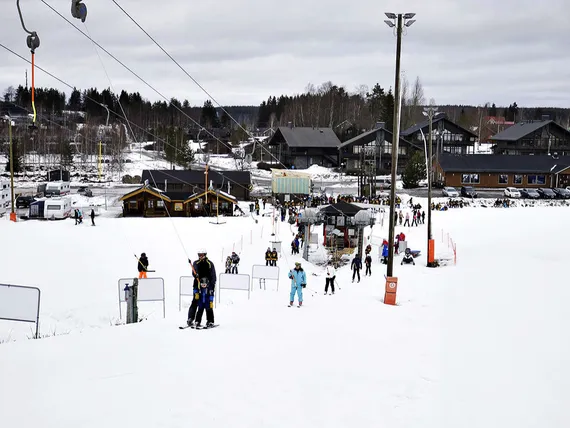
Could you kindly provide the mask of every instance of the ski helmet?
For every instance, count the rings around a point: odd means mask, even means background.
[[[198,250],[197,254],[200,255],[206,255],[207,253],[206,249],[202,248]]]

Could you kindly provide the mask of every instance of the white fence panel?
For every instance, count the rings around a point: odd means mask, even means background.
[[[165,317],[165,299],[164,278],[148,278],[146,279],[138,279],[137,302],[163,301],[163,317]],[[120,317],[122,317],[121,303],[126,303],[126,298],[124,290],[126,286],[132,286],[133,282],[133,278],[123,278],[118,280],[119,306]]]
[[[232,290],[240,290],[248,292],[248,300],[250,297],[250,275],[246,274],[231,274],[221,273],[219,276],[218,287],[218,291],[219,301],[221,301],[221,289]]]
[[[266,280],[273,280],[277,281],[277,291],[279,287],[279,273],[280,271],[278,266],[253,265],[252,270],[252,280],[258,278],[261,289],[262,282],[265,290],[265,284]],[[253,289],[253,282],[252,287]]]
[[[36,324],[36,338],[38,337],[39,325],[39,316],[41,293],[39,288],[35,287],[24,286],[5,284],[0,284],[0,319],[11,321],[30,322]]]

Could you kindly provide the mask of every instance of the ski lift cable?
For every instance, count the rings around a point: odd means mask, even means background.
[[[189,260],[188,253],[183,241],[172,217],[167,206],[163,200],[163,205],[166,212],[169,218],[170,222],[179,241],[187,259]],[[114,86],[110,77],[100,56],[94,41],[89,34],[89,39],[93,42],[93,46],[96,51],[103,69],[109,82],[110,86],[116,97]],[[155,179],[151,169],[148,170],[148,171],[156,189],[158,187]],[[117,96],[117,101],[124,116],[127,117],[127,115],[118,97]],[[133,138],[138,145],[137,139],[129,123],[129,128],[131,132]],[[89,33],[87,26],[84,21],[83,23],[88,33]],[[167,190],[165,187],[165,192]]]
[[[44,4],[61,18],[93,43],[143,83],[167,102],[167,104],[173,107],[194,124],[198,126],[202,126],[198,122],[186,113],[158,90],[135,72],[129,67],[92,38],[69,20],[53,7],[45,0],[39,0]],[[205,132],[218,142],[229,149],[231,152],[232,147],[208,130],[204,128]]]

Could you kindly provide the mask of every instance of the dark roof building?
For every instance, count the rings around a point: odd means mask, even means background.
[[[570,131],[566,129],[552,120],[546,120],[520,122],[491,137],[489,141],[494,144],[493,151],[497,154],[519,155],[556,153],[561,156],[566,155],[570,155]]]
[[[297,169],[305,169],[315,164],[327,167],[334,167],[338,166],[338,149],[340,145],[340,141],[334,132],[331,128],[294,127],[290,125],[286,127],[279,127],[267,143],[272,156],[271,162],[279,161],[287,167],[293,167]]]
[[[340,161],[344,171],[349,174],[355,174],[359,175],[359,196],[369,194],[371,177],[389,173],[391,169],[391,160],[393,133],[386,129],[383,122],[378,122],[375,128],[358,135],[353,138],[342,143],[339,148],[339,153]],[[400,137],[399,143],[398,170],[400,171],[404,168],[409,156],[413,150],[420,150],[423,148]]]
[[[433,153],[436,155],[443,153],[460,154],[465,154],[474,153],[474,149],[478,136],[471,131],[455,123],[449,119],[445,113],[438,113],[433,117],[432,124],[432,130],[434,131],[433,146]],[[427,119],[401,132],[402,137],[411,143],[421,147],[423,151],[424,143],[423,134],[428,141],[429,137],[429,119]]]
[[[144,170],[142,174],[142,183],[146,183],[147,179],[149,184],[169,194],[172,192],[179,193],[185,193],[186,197],[197,192],[204,191],[205,187],[212,185],[213,189],[219,189],[242,200],[248,200],[250,191],[252,187],[251,178],[251,173],[248,171],[217,171],[209,169],[206,184],[206,176],[204,170]]]
[[[544,155],[513,155],[509,156],[501,155],[456,155],[442,154],[435,168],[439,178],[448,186],[460,186],[469,185],[486,188],[509,187],[564,187],[570,185],[570,156],[564,156],[556,157]]]

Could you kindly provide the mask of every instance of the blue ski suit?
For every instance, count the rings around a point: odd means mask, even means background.
[[[306,275],[303,269],[301,267],[299,270],[295,269],[290,270],[288,277],[292,279],[291,280],[291,286],[290,301],[293,302],[295,297],[295,293],[297,293],[299,303],[303,302],[303,291],[302,284],[306,284]]]

